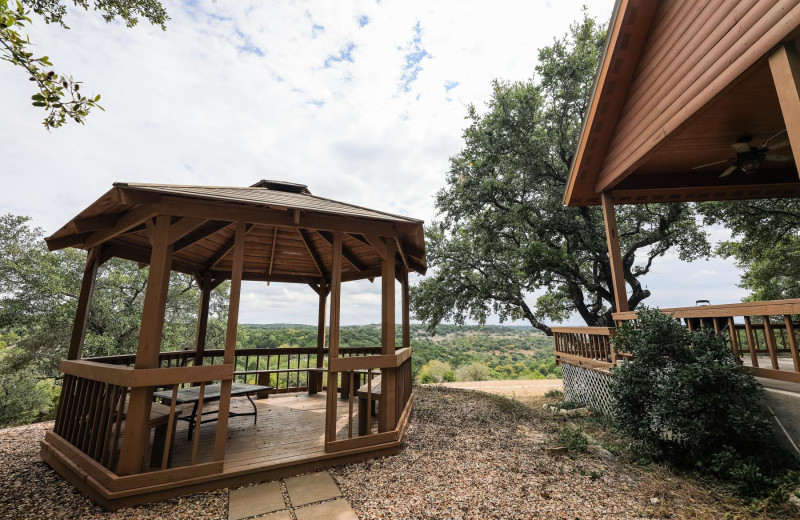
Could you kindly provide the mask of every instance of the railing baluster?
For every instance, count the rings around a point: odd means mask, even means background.
[[[348,438],[352,438],[353,434],[352,428],[353,424],[353,408],[354,394],[358,391],[354,386],[354,376],[355,372],[352,370],[348,371],[350,389],[348,398],[349,402],[348,413]]]
[[[793,362],[795,372],[800,372],[800,355],[798,352],[798,346],[797,337],[795,334],[795,328],[790,315],[784,315],[784,321],[786,329],[788,344]]]
[[[165,443],[163,450],[162,464],[161,467],[162,470],[166,469],[169,460],[170,450],[175,423],[175,413],[178,390],[178,385],[174,385],[173,390],[172,397],[170,401],[170,409],[167,427]]]
[[[194,437],[193,442],[191,460],[191,465],[195,464],[197,459],[197,455],[201,430],[202,412],[203,408],[204,392],[206,383],[202,382],[200,386],[197,409],[197,413],[194,424],[193,433]]]
[[[756,348],[754,345],[753,330],[749,315],[744,317],[745,327],[746,337],[748,348],[751,358],[751,363],[754,368],[758,368],[758,361],[756,352]]]
[[[763,317],[763,325],[766,345],[768,350],[773,369],[780,370],[779,363],[778,363],[774,331],[768,315]]]

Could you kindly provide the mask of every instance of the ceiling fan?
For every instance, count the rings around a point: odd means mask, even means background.
[[[720,164],[729,163],[731,164],[718,178],[723,178],[729,175],[738,169],[747,175],[756,172],[764,161],[785,162],[793,161],[793,155],[785,155],[769,153],[773,150],[782,148],[790,144],[788,139],[777,143],[768,147],[769,142],[776,137],[786,132],[786,129],[760,143],[761,147],[751,146],[752,135],[744,135],[738,138],[736,142],[731,145],[736,152],[735,158],[718,161],[693,167],[692,169],[696,170]]]

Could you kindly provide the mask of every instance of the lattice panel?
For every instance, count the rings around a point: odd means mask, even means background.
[[[610,390],[611,375],[606,373],[562,362],[563,381],[565,400],[579,402],[605,415],[612,415],[613,401]]]

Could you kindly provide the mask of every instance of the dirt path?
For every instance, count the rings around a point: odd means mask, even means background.
[[[551,390],[556,390],[563,391],[563,381],[559,379],[542,379],[538,380],[500,380],[445,383],[431,386],[441,386],[449,388],[453,388],[484,391],[488,393],[499,394],[524,400],[528,397],[541,396]]]

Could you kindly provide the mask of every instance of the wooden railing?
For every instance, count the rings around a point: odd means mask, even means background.
[[[46,440],[68,455],[85,471],[98,480],[103,480],[109,489],[124,487],[120,482],[139,482],[129,476],[117,478],[116,471],[127,418],[127,398],[133,389],[144,388],[155,389],[172,387],[176,393],[179,385],[197,383],[203,387],[206,382],[229,380],[234,376],[230,365],[141,369],[86,360],[68,361],[61,361],[59,369],[65,375],[53,432],[49,432]],[[164,435],[154,437],[154,444],[149,447],[151,453],[161,454],[151,458],[151,466],[166,470],[173,439],[177,414],[173,395],[173,403],[165,414],[151,413],[150,425],[163,428]],[[194,455],[188,466],[201,466],[200,471],[192,470],[195,475],[205,471],[212,473],[221,470],[221,462],[198,464]],[[108,470],[100,471],[91,461]],[[176,474],[174,468],[169,470],[171,476]],[[202,398],[198,409],[202,409]],[[197,432],[195,439],[201,437]]]
[[[399,439],[409,417],[412,394],[411,348],[403,348],[392,354],[355,357],[341,357],[329,359],[328,378],[342,378],[342,383],[349,387],[346,404],[347,408],[346,425],[342,425],[347,438],[338,440],[340,427],[337,423],[339,400],[329,397],[326,418],[326,451],[330,452],[361,448],[393,442]],[[373,403],[378,403],[378,419],[377,432],[373,432],[372,413]],[[359,379],[357,374],[365,372],[365,385],[359,389],[357,383]],[[358,399],[359,419],[363,424],[353,420]],[[357,433],[354,427],[358,427]]]
[[[783,300],[777,301],[660,309],[664,313],[669,314],[678,319],[690,330],[706,329],[711,330],[725,338],[733,354],[743,364],[743,368],[758,377],[800,383],[800,318],[800,300]],[[581,364],[603,368],[613,366],[618,358],[626,354],[615,353],[609,344],[609,336],[613,334],[614,329],[595,327],[561,327],[553,329],[556,358],[574,364]],[[613,313],[615,323],[632,322],[636,325],[636,312]]]
[[[552,327],[556,360],[565,360],[574,364],[591,366],[601,368],[608,368],[616,364],[616,355],[610,343],[610,338],[615,328],[605,327]]]
[[[235,360],[234,381],[274,387],[271,393],[301,392],[308,390],[309,368],[317,368],[317,348],[258,348],[236,349]],[[159,363],[161,368],[193,366],[196,352],[185,350],[170,352],[160,352]],[[339,349],[339,357],[367,356],[381,353],[380,347],[345,347]],[[118,355],[105,357],[87,358],[91,361],[122,366],[134,366],[135,355]],[[220,349],[206,350],[203,355],[203,365],[219,365],[223,363],[224,350]],[[325,360],[322,365],[325,366],[327,358],[327,349],[325,349]],[[327,385],[325,378],[322,385]]]

